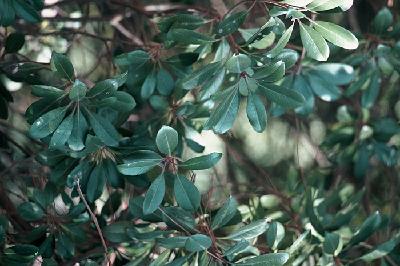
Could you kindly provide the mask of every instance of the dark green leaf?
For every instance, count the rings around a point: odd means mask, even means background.
[[[242,11],[230,15],[226,17],[220,22],[218,23],[216,27],[216,31],[217,35],[221,36],[225,36],[230,34],[238,30],[239,28],[244,22],[247,16],[247,11]]]
[[[74,116],[71,112],[71,114],[67,116],[54,132],[52,137],[50,141],[49,148],[61,149],[64,148],[65,144],[69,138],[71,134],[73,127],[73,118]]]
[[[202,234],[194,234],[196,235],[191,235],[190,237],[186,239],[185,244],[185,249],[191,252],[197,252],[201,251],[206,250],[210,247],[212,243],[211,239],[207,236]]]
[[[221,153],[212,153],[210,154],[201,156],[193,158],[179,164],[179,167],[186,170],[200,170],[207,169],[212,167],[221,159],[222,155]]]
[[[44,213],[42,209],[36,204],[32,202],[24,202],[18,206],[17,210],[19,214],[24,220],[29,221],[36,221],[41,219],[44,215]]]
[[[305,101],[304,97],[301,94],[294,90],[289,89],[279,86],[271,84],[268,87],[261,85],[260,86],[268,99],[273,102],[285,108],[295,108],[299,107],[303,105]]]
[[[86,191],[86,195],[89,202],[93,202],[100,197],[103,191],[106,179],[104,175],[105,173],[102,168],[103,167],[97,166],[92,170],[92,172],[89,178]]]
[[[8,35],[6,40],[5,43],[5,52],[8,53],[15,53],[19,51],[23,46],[25,42],[25,35],[19,32],[15,32]]]
[[[118,171],[125,175],[138,175],[146,173],[157,165],[162,161],[162,157],[161,157],[156,153],[152,151],[140,151],[138,152],[132,156],[124,160],[124,164],[118,165],[117,167]]]
[[[265,107],[262,101],[257,95],[253,93],[249,93],[247,97],[247,101],[246,112],[250,123],[256,132],[263,132],[266,126],[267,120],[267,116],[266,112]]]
[[[88,113],[89,121],[92,128],[97,137],[108,146],[118,146],[118,141],[120,137],[118,132],[110,122],[110,121],[94,113]]]
[[[35,23],[40,22],[41,20],[41,18],[39,14],[35,9],[34,7],[33,7],[27,2],[23,0],[12,0],[13,4],[16,15],[22,18],[28,22]]]
[[[274,58],[275,57],[280,54],[288,43],[290,39],[292,32],[293,32],[294,24],[292,24],[283,34],[276,44],[273,49],[268,52],[268,57]]]
[[[60,76],[73,82],[75,74],[74,73],[74,69],[72,64],[67,56],[54,52],[53,51],[51,58],[51,62],[52,69],[56,71]]]
[[[174,87],[174,82],[173,78],[169,72],[168,72],[164,69],[160,69],[157,73],[157,91],[162,95],[166,95],[164,96],[170,95]]]
[[[325,239],[323,245],[323,251],[327,254],[337,256],[341,250],[342,246],[342,242],[340,237],[341,236],[335,233],[326,233],[325,235]]]
[[[271,249],[276,250],[277,250],[279,244],[283,239],[285,235],[285,230],[282,224],[279,222],[278,222],[275,221],[270,224],[268,229],[267,232],[267,243]]]
[[[88,126],[86,119],[78,108],[75,113],[74,115],[73,124],[73,128],[69,139],[68,140],[68,144],[70,149],[74,151],[78,151],[82,150],[85,146],[84,143],[84,139]]]
[[[224,204],[218,211],[212,220],[211,226],[214,230],[222,227],[228,223],[235,215],[237,211],[238,204],[236,200],[232,197],[229,197]]]
[[[145,197],[143,204],[143,211],[145,215],[150,214],[157,210],[162,201],[164,197],[165,191],[165,182],[164,175],[162,174],[154,180],[148,190]]]
[[[68,108],[64,107],[59,107],[45,114],[37,119],[32,125],[29,131],[29,134],[34,138],[40,139],[45,137],[49,135],[55,131],[63,119]]]
[[[178,175],[175,177],[174,184],[174,193],[177,203],[178,201],[179,206],[186,210],[191,211],[196,211],[200,205],[200,202],[201,198],[200,193],[195,185],[184,176]]]
[[[178,144],[178,134],[175,129],[172,128],[168,126],[162,126],[160,130],[158,132],[156,138],[156,143],[158,148],[161,153],[168,155],[172,155]]]
[[[79,101],[83,98],[85,97],[87,89],[86,85],[82,82],[76,79],[69,93],[69,98],[73,101]]]
[[[264,233],[268,228],[268,224],[266,220],[259,220],[251,223],[240,228],[235,232],[226,237],[228,239],[239,241],[243,239],[246,240],[252,239]]]
[[[204,126],[204,129],[213,129],[215,133],[222,134],[228,131],[232,127],[237,115],[239,107],[239,91],[235,86],[229,89],[227,97],[222,100],[214,111],[213,110],[210,117]]]
[[[375,213],[368,217],[363,223],[360,228],[353,236],[350,240],[347,245],[352,246],[361,242],[365,240],[369,237],[378,229],[382,222],[382,220],[381,216],[379,212],[375,212]]]

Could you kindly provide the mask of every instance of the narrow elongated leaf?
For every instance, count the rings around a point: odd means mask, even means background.
[[[51,58],[51,62],[50,62],[53,69],[62,77],[71,81],[73,81],[74,77],[74,69],[72,64],[68,58],[67,56],[54,52],[53,51]]]
[[[18,206],[17,210],[19,214],[24,220],[29,221],[36,221],[41,219],[44,215],[44,213],[42,209],[35,203],[31,202],[24,202]]]
[[[399,244],[400,240],[400,235],[398,234],[388,241],[385,242],[379,245],[372,251],[362,256],[360,259],[367,262],[371,262],[372,261],[383,257],[386,256],[393,251],[394,248]]]
[[[266,254],[255,257],[249,259],[245,259],[243,262],[235,263],[235,265],[239,265],[258,266],[262,266],[266,265],[271,266],[282,266],[287,262],[289,258],[289,254],[285,253],[269,253],[271,254]]]
[[[150,214],[157,210],[162,201],[164,197],[165,191],[165,182],[164,175],[162,174],[154,180],[148,190],[145,197],[143,204],[143,212],[145,215]]]
[[[373,28],[376,33],[382,33],[386,31],[391,25],[393,22],[394,18],[392,12],[386,7],[385,7],[381,9],[375,17],[372,23],[373,24]]]
[[[339,99],[341,96],[341,90],[330,81],[323,78],[325,77],[314,74],[310,74],[306,76],[306,77],[309,82],[308,82],[314,93],[322,99],[322,100],[330,102]]]
[[[192,30],[184,29],[172,29],[172,30],[168,32],[167,37],[170,40],[176,41],[176,42],[184,45],[199,44],[203,44],[210,43],[214,41],[211,37],[207,36]]]
[[[267,120],[267,116],[264,104],[261,100],[257,95],[253,93],[249,93],[247,97],[247,101],[246,112],[250,123],[256,132],[263,132],[266,126]]]
[[[283,239],[285,235],[285,230],[282,224],[279,222],[274,221],[274,222],[271,223],[267,231],[267,244],[274,250],[276,250],[277,249],[279,244]]]
[[[292,24],[283,34],[276,44],[273,49],[269,51],[267,56],[271,58],[273,58],[280,54],[283,50],[289,41],[292,33],[293,32],[294,24]]]
[[[86,191],[86,195],[89,202],[93,202],[100,197],[103,191],[105,183],[105,178],[103,170],[102,172],[102,167],[98,166],[96,166],[92,171],[89,178]]]
[[[225,36],[230,34],[238,30],[238,29],[245,20],[247,16],[247,11],[243,11],[236,13],[232,14],[227,17],[226,17],[219,23],[218,24],[216,28],[216,33],[220,36]]]
[[[221,66],[220,62],[216,62],[207,65],[198,69],[183,79],[181,83],[183,89],[187,90],[191,90],[195,88],[203,83],[217,72],[221,67]]]
[[[32,88],[31,93],[36,96],[39,97],[45,97],[58,98],[63,96],[65,92],[64,91],[57,88],[51,86],[39,85],[33,85]]]
[[[285,0],[281,2],[284,3],[285,3],[289,5],[300,7],[304,7],[308,5],[309,4],[315,0]]]
[[[178,134],[176,130],[168,126],[162,126],[162,127],[158,132],[156,138],[156,143],[158,148],[160,152],[167,155],[171,155],[174,151],[176,148],[178,144]]]
[[[14,0],[12,1],[16,15],[31,23],[36,23],[41,21],[41,18],[39,14],[35,9],[35,8],[23,0]]]
[[[115,80],[111,79],[107,79],[99,82],[95,84],[95,86],[90,89],[87,93],[87,97],[92,98],[96,98],[102,101],[105,97],[106,98],[114,96],[114,95],[118,88],[118,82]]]
[[[195,234],[186,239],[185,244],[185,249],[191,252],[197,252],[201,251],[206,250],[210,247],[212,243],[211,239],[207,236],[202,234]]]
[[[42,116],[37,119],[32,125],[29,131],[29,133],[33,138],[37,138],[38,139],[43,138],[49,135],[55,131],[63,119],[68,108],[64,107],[60,107],[48,112]]]
[[[353,0],[315,0],[306,7],[310,9],[310,10],[317,11],[324,11],[333,9],[337,7],[341,7],[343,10],[347,9],[352,6],[353,2]]]
[[[54,132],[52,138],[51,137],[49,148],[51,148],[62,149],[69,138],[71,134],[73,127],[73,120],[74,114],[71,113],[71,114],[67,116],[59,126]]]
[[[112,124],[111,125],[110,121],[94,113],[88,113],[89,121],[92,128],[97,137],[108,146],[118,146],[119,134]]]
[[[175,177],[174,184],[174,193],[177,203],[178,201],[179,206],[186,210],[191,211],[196,211],[200,205],[200,202],[201,198],[200,193],[195,185],[184,176],[178,175]]]
[[[378,229],[382,222],[382,220],[381,216],[379,212],[375,212],[375,213],[368,217],[361,226],[360,228],[354,235],[350,240],[347,245],[352,246],[359,243],[360,242],[365,240],[369,237]]]
[[[125,163],[117,166],[118,171],[125,175],[138,175],[146,173],[157,165],[162,161],[162,157],[160,156],[156,153],[152,151],[140,151],[142,152],[138,152],[133,156],[123,161]]]
[[[156,86],[157,82],[156,75],[154,71],[152,71],[146,78],[141,88],[141,96],[143,99],[147,99],[154,93]]]
[[[15,18],[15,13],[12,0],[0,0],[0,7],[2,11],[0,14],[0,25],[4,26],[8,26],[12,24]]]
[[[87,131],[88,125],[86,119],[78,107],[74,115],[73,124],[73,128],[69,139],[68,140],[68,144],[69,148],[75,151],[77,151],[81,150],[85,147],[84,142],[84,138]]]
[[[246,240],[252,239],[264,233],[268,228],[268,224],[266,220],[259,220],[251,223],[242,227],[235,232],[225,238],[237,241],[239,241],[243,239]]]
[[[164,96],[170,95],[174,87],[174,82],[173,78],[169,72],[164,69],[160,69],[157,73],[157,91],[162,95],[166,95]]]
[[[337,25],[329,22],[320,21],[316,21],[313,25],[316,31],[317,31],[327,40],[333,44],[340,47],[347,49],[356,49],[358,46],[358,41],[356,37],[349,31],[340,26]]]
[[[221,159],[222,155],[221,153],[212,153],[210,154],[201,156],[193,158],[179,164],[179,167],[186,170],[199,170],[208,169],[212,167]]]
[[[14,53],[19,51],[23,46],[25,42],[25,35],[19,32],[13,32],[7,36],[7,38],[5,42],[5,52],[8,53]],[[1,25],[1,21],[0,22]]]
[[[213,129],[215,133],[222,134],[228,131],[232,126],[236,118],[238,112],[239,106],[239,90],[236,88],[231,88],[229,94],[225,99],[220,102],[216,109],[212,112],[210,117],[203,128],[208,129]]]
[[[218,211],[215,216],[212,220],[211,226],[214,230],[222,227],[228,223],[235,215],[237,211],[238,204],[236,200],[232,197],[229,197],[222,207]]]
[[[342,241],[340,235],[339,235],[335,233],[326,233],[325,235],[325,239],[323,245],[323,251],[327,254],[337,256],[340,252],[342,248]]]
[[[305,25],[304,24],[300,22],[300,34],[303,45],[307,53],[307,56],[314,59],[318,61],[325,61],[328,59],[329,55],[329,48],[325,40],[320,33],[319,33],[309,26]]]
[[[263,91],[269,100],[286,108],[295,108],[299,107],[303,105],[305,101],[304,97],[299,93],[297,91],[278,86],[276,85],[271,84],[267,87],[260,85],[260,88],[263,88]]]
[[[186,241],[188,238],[189,237],[181,236],[176,236],[178,237],[161,238],[157,239],[157,243],[166,248],[170,249],[181,248],[185,246]]]
[[[135,69],[140,67],[142,66],[150,60],[150,56],[146,51],[140,50],[136,50],[131,52],[122,54],[116,56],[115,61],[118,66],[123,67],[134,66]]]

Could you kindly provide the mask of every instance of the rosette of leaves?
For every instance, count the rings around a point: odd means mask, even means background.
[[[118,90],[118,87],[122,86],[126,80],[126,73],[116,77],[98,82],[90,89],[82,82],[75,78],[74,68],[66,56],[54,52],[51,59],[51,65],[53,69],[65,83],[62,89],[50,86],[40,85],[32,86],[32,94],[41,98],[28,108],[26,113],[28,120],[32,125],[29,131],[30,135],[34,138],[41,139],[47,139],[50,149],[81,151],[85,146],[85,140],[87,133],[91,132],[101,140],[106,146],[118,146],[120,136],[113,123],[118,123],[120,116],[125,117],[135,106],[135,102],[132,96],[125,92]]]

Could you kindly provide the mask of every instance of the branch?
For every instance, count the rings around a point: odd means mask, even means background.
[[[93,222],[94,222],[95,225],[101,240],[105,254],[105,256],[108,262],[108,266],[109,264],[111,266],[111,262],[107,254],[108,252],[108,248],[104,238],[100,227],[97,219],[95,215],[92,211],[83,194],[79,183],[79,179],[76,179],[77,189],[79,195],[83,202],[86,207],[87,211],[89,212]]]

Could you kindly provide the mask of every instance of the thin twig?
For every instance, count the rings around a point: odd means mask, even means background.
[[[77,189],[79,195],[83,202],[86,207],[87,211],[89,212],[93,222],[94,222],[95,225],[99,235],[105,252],[105,256],[107,260],[109,265],[111,266],[111,262],[108,256],[108,248],[104,238],[100,227],[97,219],[95,215],[92,211],[83,194],[79,183],[79,179],[76,179]]]

